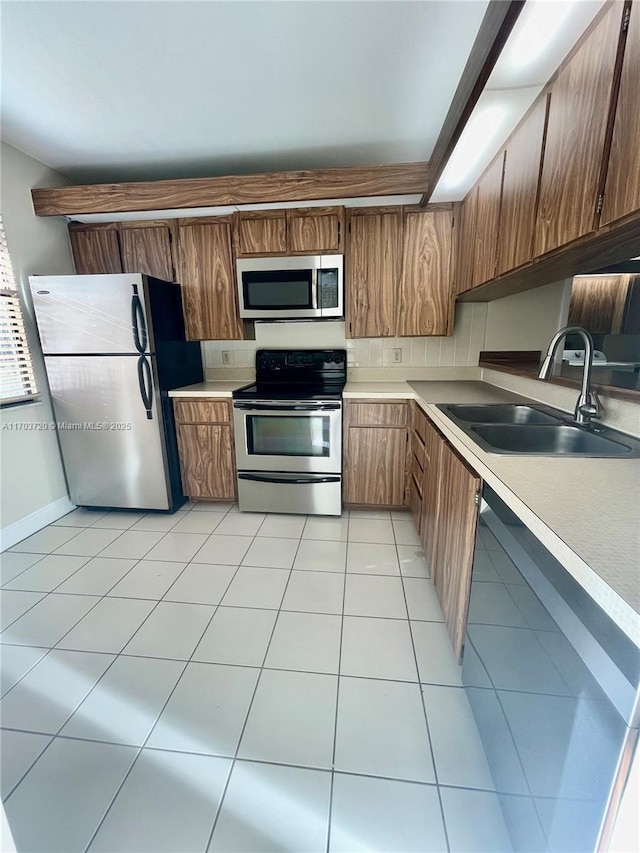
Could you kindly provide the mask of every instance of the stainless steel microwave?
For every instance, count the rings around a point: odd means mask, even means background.
[[[343,314],[343,255],[287,256],[240,259],[236,261],[240,317],[252,319],[308,319],[341,318]]]

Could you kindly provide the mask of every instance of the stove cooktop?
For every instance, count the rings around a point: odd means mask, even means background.
[[[233,392],[233,399],[262,400],[295,400],[340,399],[346,380],[346,349],[300,350],[271,350],[261,349],[256,352],[256,382]]]

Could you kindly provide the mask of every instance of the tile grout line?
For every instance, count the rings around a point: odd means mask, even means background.
[[[407,620],[416,670],[418,678],[418,685],[423,712],[433,769],[440,812],[447,851],[451,851],[451,847],[449,837],[443,803],[440,788],[437,768],[431,732],[430,730],[424,694],[420,677],[420,672],[414,638],[409,611],[407,592],[404,581],[404,577],[401,574],[401,579],[404,598],[407,611]],[[398,544],[396,541],[396,551],[399,562]]]
[[[204,850],[208,853],[223,806],[236,762],[238,758],[238,754],[251,711],[264,669],[264,666],[276,628],[281,610],[281,606],[284,599],[293,569],[291,567],[281,598],[280,603],[263,657],[254,688],[244,719],[231,762],[228,775],[222,790],[209,835]],[[302,540],[301,536],[292,562],[294,563]],[[270,515],[266,514],[263,523]],[[252,539],[252,545],[258,534]]]
[[[85,848],[85,853],[88,851],[110,811],[144,749],[156,726],[177,688],[192,659],[194,653],[201,641],[218,609],[217,605],[210,618],[202,632],[199,639],[195,644],[189,660],[185,661],[182,670],[168,696],[159,711],[145,738],[121,782],[110,801],[103,815],[91,836]],[[237,569],[232,578],[229,582],[225,591],[225,595],[237,573]],[[229,776],[231,771],[231,765],[229,771]]]
[[[339,693],[341,673],[342,650],[344,629],[344,613],[346,601],[346,593],[347,571],[349,532],[351,520],[351,514],[347,518],[347,547],[345,550],[345,570],[343,584],[342,609],[340,617],[340,636],[338,660],[338,668],[336,690],[336,702],[334,724],[332,756],[329,793],[329,799],[327,821],[325,852],[329,853],[331,841],[331,826],[333,806],[337,737],[339,706]]]

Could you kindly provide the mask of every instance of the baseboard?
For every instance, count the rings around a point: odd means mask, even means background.
[[[65,496],[47,505],[14,523],[0,530],[0,550],[6,550],[22,540],[62,517],[76,508],[69,498]]]

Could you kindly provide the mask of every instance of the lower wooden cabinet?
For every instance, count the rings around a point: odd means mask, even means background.
[[[235,458],[230,404],[227,400],[192,399],[174,400],[178,444],[184,493],[194,500],[233,500],[236,496]]]
[[[344,502],[356,505],[401,507],[407,505],[407,477],[408,447],[407,406],[405,401],[360,401],[345,404],[344,433]]]
[[[422,479],[420,483],[420,465],[415,468],[415,498],[412,494],[411,507],[415,517],[420,512],[420,520],[416,522],[419,528],[425,556],[457,659],[461,661],[464,646],[471,582],[476,527],[478,510],[477,499],[481,489],[481,479],[466,464],[417,406],[412,415],[412,438],[415,447],[423,449]],[[422,443],[415,423],[425,436]]]

